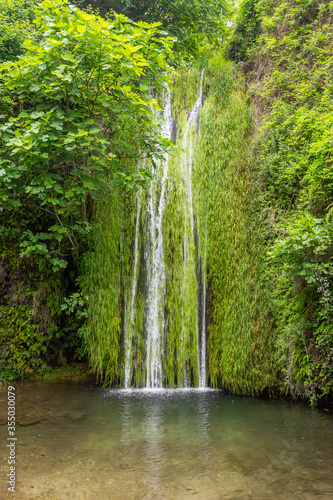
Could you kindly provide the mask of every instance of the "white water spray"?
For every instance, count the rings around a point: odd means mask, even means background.
[[[148,280],[148,290],[146,326],[147,336],[146,347],[147,351],[146,360],[147,373],[146,382],[146,388],[155,388],[162,387],[162,369],[161,348],[164,332],[164,310],[165,273],[163,253],[163,245],[162,222],[164,209],[165,205],[166,185],[168,173],[168,155],[166,154],[163,160],[157,162],[158,166],[156,170],[154,179],[151,183],[148,203],[149,229],[148,227],[150,243],[146,251],[146,256]],[[164,107],[162,133],[163,138],[171,138],[172,126],[171,101],[171,93],[168,87],[166,90],[166,102]],[[160,187],[160,193],[158,198],[158,187]]]
[[[190,132],[191,127],[197,125],[202,107],[203,103],[203,93],[204,71],[203,69],[201,76],[199,92],[198,97],[188,117],[182,143],[182,147],[184,151],[183,158],[183,163],[184,181],[186,190],[185,219],[184,244],[183,243],[184,253],[183,278],[182,317],[183,324],[182,327],[182,335],[184,348],[185,350],[184,340],[185,336],[184,327],[185,285],[188,261],[187,242],[188,238],[195,238],[194,229],[193,203],[192,186],[192,167],[194,152],[192,134]],[[206,353],[198,352],[199,380],[199,387],[205,387],[205,382],[203,382],[202,377],[206,378],[206,374],[201,373],[203,364],[202,359],[206,357]],[[189,374],[185,361],[184,363],[184,386],[186,389],[189,385]],[[198,310],[196,319],[197,327],[197,341],[198,349],[200,352],[199,337]],[[187,223],[189,217],[191,231],[189,235],[187,231]],[[205,323],[202,332],[202,340],[205,336]],[[203,340],[200,347],[203,348]],[[205,339],[204,341],[204,350],[205,348]]]

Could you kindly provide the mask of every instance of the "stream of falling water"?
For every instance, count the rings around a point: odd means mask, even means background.
[[[192,187],[192,173],[193,151],[193,147],[192,138],[190,135],[190,140],[188,141],[189,131],[191,126],[196,125],[198,121],[203,103],[203,86],[204,70],[202,70],[201,77],[199,93],[198,97],[188,117],[186,127],[183,138],[182,144],[184,151],[184,180],[186,188],[186,195],[187,205],[189,209],[190,213],[190,220],[192,235],[194,231],[193,204]],[[189,153],[187,157],[188,142],[189,142]]]
[[[165,273],[163,253],[163,244],[162,221],[165,204],[165,199],[166,183],[168,175],[168,167],[169,159],[167,153],[163,160],[159,162],[153,181],[151,181],[148,205],[149,226],[148,228],[150,241],[147,246],[146,251],[146,256],[148,280],[148,291],[146,325],[147,336],[146,347],[146,368],[147,372],[146,381],[146,388],[158,388],[162,386],[162,380],[163,376],[162,371],[161,348],[164,331],[164,313],[163,309],[165,285]],[[166,89],[166,101],[164,107],[162,131],[163,138],[171,138],[172,128],[171,97],[171,92],[169,88]],[[158,198],[159,188],[160,193]]]
[[[200,357],[199,383],[200,388],[206,388],[206,289],[206,285],[207,253],[207,233],[208,215],[208,211],[206,215],[205,231],[204,254],[202,277],[203,284],[202,301],[202,315],[201,334]]]
[[[165,243],[162,227],[166,204],[169,203],[168,194],[168,183],[173,181],[173,171],[169,171],[169,155],[165,154],[163,160],[156,160],[156,168],[147,198],[140,192],[137,199],[137,208],[135,230],[133,275],[131,288],[128,293],[125,316],[124,335],[125,357],[124,384],[125,388],[131,388],[135,360],[133,356],[133,340],[137,327],[136,298],[138,283],[140,252],[139,231],[141,216],[141,205],[146,203],[142,211],[146,216],[142,222],[146,227],[144,254],[146,276],[145,307],[143,324],[145,341],[145,358],[146,388],[161,388],[165,382],[163,371],[163,352],[166,332],[165,303],[165,296],[168,284],[166,280],[166,265],[163,247]],[[183,261],[180,292],[182,296],[180,308],[181,319],[180,332],[182,345],[177,354],[183,375],[177,385],[187,388],[194,384],[202,388],[206,388],[206,346],[205,331],[206,327],[205,314],[206,290],[206,237],[199,256],[196,222],[194,216],[192,186],[192,169],[196,145],[196,131],[193,127],[198,127],[200,113],[203,103],[203,89],[204,73],[202,72],[197,99],[188,116],[181,144],[183,151],[179,157],[179,162],[176,167],[181,174],[179,188],[184,195],[181,209],[184,222],[183,253]],[[163,138],[171,138],[174,125],[171,108],[172,94],[167,87],[164,96],[162,134]],[[196,361],[192,364],[193,356],[188,353],[192,347],[189,339],[194,339],[194,345]],[[198,291],[193,294],[194,286]],[[188,312],[190,306],[192,313]],[[192,287],[190,292],[190,282]]]
[[[182,318],[183,323],[182,330],[183,345],[185,336],[184,327],[184,311],[185,299],[184,301],[186,275],[189,256],[188,247],[190,238],[195,239],[194,228],[193,203],[192,186],[192,166],[194,157],[193,144],[193,137],[190,131],[192,126],[197,126],[203,103],[203,91],[204,69],[201,74],[201,78],[198,97],[188,117],[182,143],[182,147],[184,151],[183,158],[183,163],[184,181],[186,189],[185,214],[185,225],[183,251],[184,253],[183,278]],[[206,356],[205,347],[206,343],[203,340],[205,336],[205,330],[202,330],[201,350],[204,348],[204,352],[199,353],[199,327],[198,308],[196,312],[197,335],[198,355],[199,377],[199,387],[205,387],[206,372],[205,362]],[[190,385],[188,369],[185,361],[186,357],[184,355],[184,386],[186,389]],[[187,231],[188,218],[189,218],[191,231]]]

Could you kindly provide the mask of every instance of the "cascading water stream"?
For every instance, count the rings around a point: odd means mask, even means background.
[[[182,324],[183,333],[182,331],[183,345],[184,343],[184,305],[185,285],[188,261],[189,256],[188,247],[188,239],[191,238],[195,239],[194,228],[193,203],[192,186],[193,141],[193,138],[190,132],[192,127],[198,123],[199,118],[203,103],[203,91],[204,69],[201,74],[199,93],[198,97],[188,117],[182,143],[182,147],[184,151],[183,156],[183,166],[184,180],[186,191],[186,197],[184,213],[185,213],[185,225],[183,251],[184,256],[183,275],[182,319],[183,325]],[[203,325],[201,347],[205,351],[200,353],[199,334],[199,328],[198,309],[196,312],[198,355],[199,377],[199,387],[205,387],[206,372],[205,361],[206,354],[205,343],[205,319]],[[184,387],[189,387],[189,376],[185,360],[184,363]],[[187,231],[187,226],[189,218],[191,231]]]
[[[182,144],[184,151],[184,180],[186,188],[186,193],[187,203],[190,213],[190,219],[192,234],[194,230],[193,207],[192,184],[192,169],[193,153],[192,151],[193,147],[191,137],[189,143],[189,154],[187,158],[188,137],[188,133],[192,125],[197,123],[199,118],[201,109],[203,104],[203,88],[204,70],[202,70],[201,77],[199,93],[198,97],[188,117],[186,127],[183,138]]]
[[[165,273],[163,253],[163,244],[162,221],[165,204],[165,196],[166,184],[168,173],[168,155],[165,155],[164,159],[159,162],[155,174],[154,180],[151,182],[148,205],[149,226],[148,231],[150,240],[146,250],[146,256],[148,280],[148,289],[146,325],[147,336],[146,345],[146,367],[147,371],[146,382],[146,388],[158,388],[162,386],[162,371],[161,348],[164,330],[164,313],[163,309],[165,285]],[[172,130],[171,97],[171,90],[167,88],[163,117],[162,136],[170,139]]]
[[[201,334],[200,357],[199,380],[199,388],[206,388],[206,288],[207,290],[206,281],[207,257],[207,232],[208,216],[208,212],[206,215],[205,231],[205,235],[203,265],[202,279],[203,283],[202,300],[202,315]]]
[[[196,101],[185,122],[185,129],[181,142],[182,150],[169,162],[169,154],[155,160],[156,168],[148,192],[140,191],[137,198],[137,208],[135,226],[133,276],[125,305],[124,339],[125,355],[124,386],[129,389],[133,380],[135,386],[144,384],[147,389],[161,388],[165,385],[189,388],[194,385],[206,388],[206,265],[207,223],[206,219],[206,236],[200,231],[202,242],[199,238],[199,213],[194,205],[192,189],[192,171],[196,146],[199,118],[203,103],[203,87],[204,75],[202,71],[199,90]],[[171,108],[171,92],[167,87],[164,94],[163,116],[159,116],[162,122],[162,137],[170,139],[175,129]],[[140,238],[140,223],[146,227],[146,233]],[[177,228],[172,225],[174,220],[179,220],[180,224]],[[144,258],[144,266],[140,269],[141,256]],[[176,315],[180,315],[179,322]]]

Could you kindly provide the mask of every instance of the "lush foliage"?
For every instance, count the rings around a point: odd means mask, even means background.
[[[110,172],[117,173],[117,182],[123,181],[131,188],[144,182],[147,177],[145,170],[128,171],[120,161],[125,157],[137,156],[139,151],[147,157],[156,155],[161,147],[168,146],[159,136],[150,106],[155,104],[149,96],[149,82],[152,78],[156,84],[164,79],[162,71],[167,69],[163,54],[170,49],[168,39],[154,37],[154,28],[136,27],[120,16],[109,22],[87,14],[62,1],[54,2],[44,1],[36,20],[43,41],[37,46],[29,40],[25,43],[28,52],[17,62],[3,66],[2,83],[2,97],[11,100],[11,110],[4,115],[0,131],[2,143],[1,154],[1,209],[8,213],[25,206],[26,210],[36,210],[45,214],[33,231],[28,226],[23,234],[21,256],[34,256],[43,268],[47,260],[53,270],[66,266],[64,241],[69,241],[71,251],[77,252],[80,238],[88,230],[94,201],[109,192],[108,178]]]
[[[188,115],[198,99],[201,75],[197,69],[182,71],[175,84],[172,107],[177,126],[177,143],[184,151],[178,151],[169,159],[162,227],[165,282],[160,306],[163,380],[170,387],[183,387],[185,383],[198,384],[198,344],[202,330],[203,301],[206,307],[208,347],[207,358],[207,381],[212,386],[221,386],[235,392],[248,394],[271,393],[277,390],[275,337],[269,318],[268,267],[264,260],[264,244],[261,237],[265,227],[265,220],[258,224],[258,205],[254,201],[258,194],[251,144],[252,116],[240,81],[236,82],[232,65],[215,56],[203,74],[205,100],[200,117],[200,128],[195,122],[188,126]],[[130,330],[131,344],[132,385],[139,387],[145,386],[149,269],[151,265],[150,203],[158,207],[163,173],[159,166],[150,189],[137,193],[137,199],[114,200],[100,208],[92,239],[91,252],[86,254],[81,280],[84,291],[90,296],[87,322],[83,333],[87,339],[92,361],[100,379],[107,383],[124,383],[126,333]],[[191,226],[191,212],[183,168],[192,164],[193,230]],[[135,253],[139,265],[134,265]]]
[[[2,110],[0,132],[0,183],[1,239],[3,265],[7,278],[4,282],[2,304],[6,307],[12,307],[9,293],[11,269],[17,257],[22,292],[18,303],[25,307],[30,304],[26,294],[38,294],[38,286],[27,289],[28,280],[46,279],[50,285],[61,280],[62,291],[56,304],[50,305],[52,315],[60,328],[55,328],[52,335],[63,335],[62,346],[79,347],[72,335],[74,324],[70,317],[79,315],[77,327],[82,323],[81,305],[74,306],[64,302],[63,315],[54,312],[60,307],[64,294],[78,293],[75,281],[78,260],[84,251],[96,202],[111,199],[116,192],[136,190],[138,186],[145,186],[151,175],[143,168],[137,168],[138,158],[152,158],[153,163],[170,145],[160,135],[153,108],[159,107],[150,95],[149,86],[152,81],[157,89],[168,80],[166,57],[171,52],[171,40],[157,32],[156,27],[144,23],[134,24],[124,17],[115,15],[107,21],[71,6],[66,0],[46,1],[36,7],[35,21],[40,41],[30,37],[24,42],[23,55],[15,62],[3,63],[1,75],[0,104]],[[24,336],[32,335],[25,321],[18,330]],[[45,331],[36,330],[36,344]]]
[[[80,285],[88,296],[87,321],[81,327],[80,333],[86,342],[90,362],[100,382],[109,383],[119,383],[121,369],[120,356],[122,295],[121,268],[123,261],[121,257],[124,253],[121,243],[121,233],[123,229],[122,221],[125,214],[123,210],[123,202],[119,196],[115,196],[105,204],[99,206],[90,240],[89,250],[85,253],[81,267]]]
[[[33,39],[37,37],[37,32],[33,23],[34,15],[34,10],[35,4],[34,0],[0,0],[0,62],[12,60],[13,61],[25,51],[22,45],[25,39],[29,38]]]
[[[32,266],[27,269],[22,262],[17,261],[16,246],[12,245],[12,255],[9,254],[7,249],[14,241],[10,238],[5,247],[3,243],[1,249],[0,274],[1,285],[0,290],[0,347],[1,351],[0,362],[0,378],[11,379],[24,376],[29,369],[41,370],[48,361],[57,362],[63,343],[53,346],[53,338],[60,333],[59,327],[61,314],[60,307],[64,292],[59,277],[46,281],[41,281],[40,273]]]
[[[1,377],[7,379],[16,378],[24,375],[28,366],[36,367],[38,364],[38,359],[41,353],[46,348],[45,337],[49,337],[45,333],[41,335],[36,335],[37,324],[33,321],[34,311],[28,306],[21,305],[19,306],[10,308],[4,306],[0,306],[0,325],[1,353],[0,363],[1,371]]]
[[[238,393],[254,393],[275,392],[276,386],[274,335],[269,318],[269,297],[267,283],[267,269],[263,257],[263,242],[261,238],[263,223],[258,216],[258,189],[251,143],[252,117],[246,97],[242,89],[243,83],[240,75],[235,79],[233,66],[216,55],[205,72],[206,87],[209,92],[201,116],[198,150],[195,161],[195,179],[198,193],[197,202],[204,214],[207,210],[207,268],[209,288],[208,307],[208,357],[210,382],[212,386],[221,386]]]
[[[254,49],[250,50],[243,44],[239,49],[253,70],[248,76],[250,91],[256,103],[257,116],[262,116],[262,127],[258,152],[260,161],[260,181],[263,187],[262,204],[267,213],[269,250],[268,255],[274,286],[274,318],[279,336],[280,366],[285,376],[285,390],[292,394],[310,396],[313,401],[332,390],[333,333],[332,326],[332,279],[333,275],[332,216],[332,179],[333,73],[332,17],[333,3],[319,0],[276,1],[262,0],[253,5],[253,11],[260,22],[260,34],[253,39]],[[252,32],[248,16],[239,20],[245,31]]]
[[[104,16],[110,8],[116,12],[124,14],[136,22],[143,21],[150,23],[159,22],[162,28],[177,39],[175,46],[175,51],[185,56],[193,55],[198,53],[203,42],[208,38],[210,42],[219,41],[225,30],[225,18],[229,9],[229,4],[228,0],[129,0],[85,0],[82,5],[91,5],[100,9]]]
[[[1,75],[0,176],[1,239],[0,270],[0,367],[2,379],[23,376],[28,366],[42,371],[44,361],[63,359],[63,349],[82,359],[87,354],[101,382],[123,384],[125,330],[130,328],[133,384],[144,386],[147,284],[149,239],[147,233],[149,191],[143,189],[156,169],[156,181],[151,188],[157,201],[160,194],[158,160],[171,143],[161,138],[155,115],[158,105],[148,88],[153,84],[160,98],[173,42],[159,26],[178,39],[175,51],[194,55],[207,40],[219,43],[226,11],[226,2],[101,0],[82,2],[100,8],[106,20],[70,5],[66,0],[46,0],[33,11],[34,2],[26,0],[0,1],[0,57],[3,62]],[[332,392],[333,340],[332,255],[333,194],[332,187],[333,101],[333,3],[321,0],[242,0],[227,52],[238,68],[215,56],[204,71],[204,102],[199,127],[187,128],[188,115],[197,98],[200,75],[194,68],[176,80],[173,108],[177,123],[177,142],[186,150],[171,157],[166,190],[168,194],[163,221],[165,272],[163,372],[168,385],[184,385],[184,366],[188,367],[192,383],[197,381],[199,302],[206,299],[208,328],[208,364],[210,384],[243,393],[274,392],[280,383],[280,391],[315,400]],[[191,164],[194,211],[191,215],[184,183],[184,161]],[[241,68],[245,71],[246,86],[254,104],[253,114],[246,99]],[[134,267],[134,239],[137,225],[138,266]],[[199,296],[204,283],[208,283],[207,298]],[[109,10],[128,14],[137,24]],[[132,284],[135,280],[137,290],[132,302]]]
[[[230,58],[236,62],[247,60],[251,57],[251,50],[255,47],[258,37],[261,32],[260,14],[260,10],[258,7],[259,0],[243,0],[240,4],[235,24],[228,47],[228,54]]]

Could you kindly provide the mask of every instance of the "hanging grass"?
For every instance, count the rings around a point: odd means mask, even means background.
[[[259,236],[260,228],[253,198],[255,191],[255,174],[250,143],[252,120],[249,106],[241,89],[241,82],[236,84],[233,66],[215,57],[204,71],[204,102],[199,121],[187,128],[188,116],[199,95],[201,74],[197,69],[185,70],[176,81],[173,98],[174,134],[177,144],[183,151],[177,150],[169,160],[165,207],[162,222],[165,275],[165,288],[163,298],[163,332],[161,330],[163,382],[167,387],[199,386],[199,341],[204,299],[206,303],[208,346],[207,358],[208,380],[212,387],[220,386],[238,393],[255,394],[273,390],[275,384],[273,336],[270,324],[262,247]],[[86,332],[92,364],[103,383],[124,384],[125,330],[130,332],[131,385],[138,387],[145,386],[146,373],[147,303],[147,250],[151,244],[147,227],[149,190],[142,190],[139,196],[124,200],[115,195],[110,203],[99,207],[94,236],[95,248],[86,258],[86,271],[84,279],[90,285],[89,319]],[[193,204],[189,204],[187,189],[184,177],[184,157],[191,172]],[[158,181],[163,171],[158,167],[154,187],[156,204],[161,194]],[[139,221],[137,236],[137,268],[134,264],[135,228],[137,217]],[[136,296],[132,300],[133,284]],[[207,294],[203,291],[207,283]]]
[[[260,240],[260,222],[254,200],[256,194],[255,169],[251,148],[252,118],[248,102],[242,88],[241,78],[235,78],[233,65],[216,56],[211,60],[206,72],[206,91],[208,96],[201,114],[200,131],[194,171],[198,212],[198,219],[202,221],[208,213],[208,229],[207,268],[209,288],[208,331],[208,359],[210,384],[214,387],[221,386],[236,393],[255,394],[273,390],[276,383],[274,364],[274,334],[270,325],[268,289],[265,280],[267,271],[264,259],[264,248]],[[199,240],[203,241],[203,223],[199,229]]]

